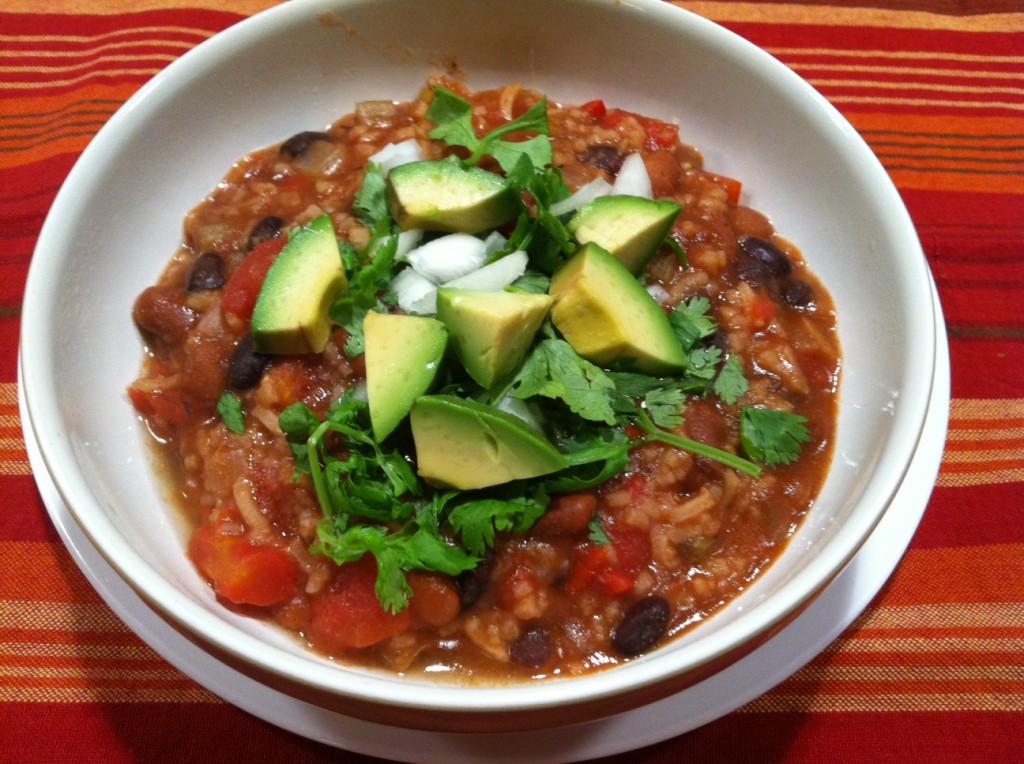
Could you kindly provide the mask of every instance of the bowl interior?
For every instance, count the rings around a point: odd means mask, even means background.
[[[926,266],[904,207],[880,165],[849,125],[801,80],[761,51],[703,20],[656,0],[626,3],[603,0],[523,0],[514,7],[476,0],[314,0],[284,4],[229,30],[166,69],[113,118],[80,159],[53,206],[35,252],[25,304],[22,354],[29,414],[48,468],[72,513],[107,559],[147,597],[176,620],[227,650],[312,685],[406,704],[452,708],[555,704],[648,682],[718,655],[791,612],[845,564],[881,515],[909,462],[922,425],[933,373],[934,329]],[[244,152],[330,123],[364,99],[411,99],[432,71],[447,68],[463,72],[474,90],[517,81],[566,103],[602,98],[614,105],[680,123],[682,139],[704,150],[707,168],[743,180],[747,203],[771,216],[779,232],[797,244],[836,300],[845,359],[839,436],[832,472],[818,504],[783,558],[735,604],[701,628],[623,671],[511,691],[462,689],[428,697],[412,682],[374,676],[354,685],[344,679],[346,670],[320,660],[276,630],[221,610],[183,555],[183,534],[144,446],[145,437],[124,393],[138,371],[142,347],[130,317],[134,297],[155,280],[180,240],[182,219]]]

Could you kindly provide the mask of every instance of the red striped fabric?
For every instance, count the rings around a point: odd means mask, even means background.
[[[1024,749],[1024,349],[1024,11],[1019,0],[800,0],[761,2],[699,0],[677,3],[723,24],[766,49],[811,82],[849,118],[888,169],[910,211],[937,281],[950,335],[953,397],[949,430],[938,485],[903,563],[867,610],[825,652],[783,683],[734,713],[681,737],[611,760],[625,762],[1015,761]],[[81,575],[50,524],[29,470],[17,407],[16,356],[22,291],[36,237],[55,194],[79,153],[111,114],[150,77],[192,46],[274,0],[239,0],[228,13],[217,0],[9,0],[0,11],[0,741],[0,761],[206,762],[365,761],[268,725],[228,705],[163,661],[110,611]]]

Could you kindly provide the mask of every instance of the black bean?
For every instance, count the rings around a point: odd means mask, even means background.
[[[739,238],[738,243],[741,252],[751,259],[761,262],[772,276],[778,277],[788,275],[792,269],[792,265],[787,255],[771,242],[759,237],[747,235]]]
[[[263,219],[255,225],[250,234],[248,242],[248,251],[267,241],[276,238],[280,235],[283,224],[283,220],[276,216],[270,216]]]
[[[187,291],[194,292],[221,288],[226,282],[225,268],[223,259],[217,253],[209,252],[199,256],[193,265],[189,272],[187,283]]]
[[[736,261],[735,267],[737,275],[748,284],[754,288],[764,286],[771,280],[771,274],[765,264],[759,260],[747,256],[741,251]]]
[[[670,608],[668,602],[660,596],[652,595],[635,603],[624,615],[612,633],[612,643],[616,650],[627,656],[636,656],[648,650],[661,639],[665,632],[668,622]]]
[[[805,307],[813,300],[813,287],[807,282],[794,279],[790,281],[782,288],[781,295],[784,302],[793,307]]]
[[[294,135],[282,143],[280,147],[280,153],[295,158],[299,157],[304,154],[315,141],[331,141],[330,135],[324,132],[316,131],[304,131]]]
[[[495,562],[494,550],[489,550],[474,569],[468,570],[459,575],[456,580],[459,588],[461,609],[466,610],[473,606],[488,589]]]
[[[271,360],[269,355],[254,352],[252,334],[248,333],[238,342],[229,364],[229,383],[232,388],[242,390],[254,387],[258,384]]]
[[[518,638],[509,645],[509,654],[512,660],[524,666],[535,669],[541,667],[547,663],[551,656],[553,649],[551,638],[547,630],[539,626],[530,626]]]
[[[612,176],[617,175],[621,168],[625,156],[617,149],[610,146],[596,145],[588,147],[584,153],[579,157],[582,162],[593,167],[607,171]]]

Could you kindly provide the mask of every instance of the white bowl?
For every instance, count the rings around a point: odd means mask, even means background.
[[[926,263],[900,198],[879,162],[847,122],[807,84],[770,56],[719,26],[659,1],[523,0],[513,6],[478,0],[295,0],[241,23],[192,50],[152,80],[113,117],[85,151],[58,195],[38,241],[25,294],[21,347],[28,420],[59,494],[99,552],[154,609],[210,652],[277,689],[354,716],[413,727],[455,730],[515,729],[565,724],[634,707],[694,683],[752,650],[807,604],[851,559],[886,509],[910,464],[924,421],[935,364],[933,306]],[[819,500],[779,561],[725,610],[676,641],[620,668],[580,678],[501,688],[451,687],[352,669],[323,660],[277,629],[221,608],[184,554],[184,535],[146,451],[145,436],[124,392],[138,371],[142,348],[130,315],[135,296],[155,280],[180,240],[182,219],[242,153],[330,123],[362,99],[411,99],[431,71],[456,65],[475,90],[517,81],[566,103],[602,98],[610,104],[680,123],[681,137],[704,151],[707,168],[743,180],[748,204],[768,214],[782,234],[797,244],[836,300],[844,356],[840,422],[833,467]]]

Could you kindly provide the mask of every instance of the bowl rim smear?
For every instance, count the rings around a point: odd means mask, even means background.
[[[44,225],[31,263],[25,296],[20,350],[29,426],[37,440],[45,465],[70,513],[100,553],[157,613],[234,665],[248,668],[289,693],[316,698],[345,697],[344,710],[359,716],[358,703],[374,709],[373,719],[388,720],[388,709],[446,715],[502,715],[504,728],[516,727],[515,713],[598,702],[574,721],[627,709],[612,702],[633,693],[635,706],[680,689],[740,657],[780,628],[849,562],[875,526],[898,489],[915,450],[925,418],[935,364],[933,311],[927,266],[912,223],[894,186],[878,160],[845,119],[820,95],[784,65],[740,37],[700,17],[658,0],[632,0],[624,12],[645,14],[645,21],[712,42],[727,58],[815,112],[814,118],[828,124],[834,141],[878,197],[874,201],[889,238],[902,246],[892,278],[909,285],[906,308],[908,357],[898,404],[892,407],[892,434],[865,480],[862,501],[846,520],[846,526],[816,553],[816,557],[763,602],[716,631],[715,640],[694,640],[675,650],[659,649],[618,669],[510,687],[442,686],[360,671],[355,682],[352,671],[341,666],[331,671],[318,657],[298,658],[232,626],[163,578],[127,540],[91,490],[75,445],[59,415],[56,344],[51,320],[66,297],[60,264],[72,256],[73,221],[82,215],[91,177],[116,156],[120,142],[128,140],[159,109],[193,70],[251,46],[280,27],[327,9],[342,10],[366,6],[371,0],[314,0],[285,3],[241,22],[189,51],[150,81],[118,111],[84,151],[58,195]],[[523,722],[524,726],[551,726],[567,720],[556,713],[544,721]],[[574,0],[577,6],[606,10],[607,0]],[[396,724],[419,726],[400,712]],[[253,147],[239,145],[238,156]],[[168,253],[178,244],[169,240]]]

